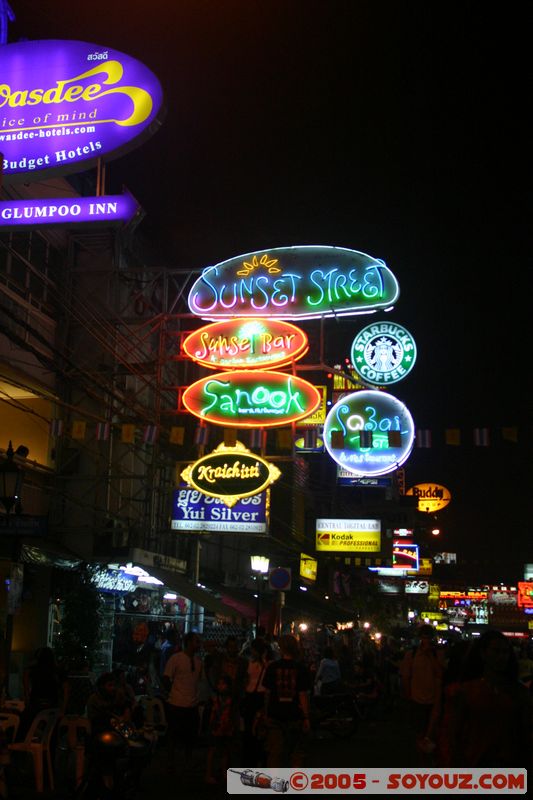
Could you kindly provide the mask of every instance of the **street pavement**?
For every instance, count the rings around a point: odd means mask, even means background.
[[[326,733],[319,735],[314,733],[309,736],[307,767],[328,768],[351,768],[404,767],[415,766],[403,708],[398,706],[388,711],[379,710],[369,719],[360,720],[356,733],[350,739],[338,739]],[[139,798],[179,797],[199,799],[227,796],[225,780],[216,786],[205,784],[205,767],[207,747],[195,748],[187,764],[177,758],[173,772],[169,772],[164,742],[159,742],[150,763],[142,773],[138,793]],[[28,765],[8,769],[8,790],[10,800],[35,800],[36,796],[33,783],[31,766],[28,759]],[[55,792],[46,791],[40,796],[45,800],[72,800],[73,794],[65,785],[58,774],[55,779],[58,786]]]

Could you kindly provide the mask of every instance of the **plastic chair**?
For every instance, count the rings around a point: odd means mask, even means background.
[[[145,717],[145,727],[152,727],[159,739],[163,737],[167,734],[168,725],[166,719],[164,704],[160,699],[155,697],[144,696],[140,698],[140,704],[144,711]]]
[[[59,715],[59,708],[42,710],[35,717],[23,742],[9,744],[8,749],[12,752],[22,752],[31,754],[33,759],[35,782],[37,793],[42,793],[44,789],[44,756],[46,758],[50,788],[54,790],[54,778],[50,750],[50,740]]]
[[[5,732],[9,742],[14,742],[16,738],[20,722],[20,718],[17,714],[0,713],[0,726]]]
[[[90,736],[91,732],[91,726],[89,720],[84,717],[73,715],[67,715],[60,720],[58,724],[58,749],[65,749],[74,756],[74,766],[75,788],[78,788],[83,778],[85,766],[86,743]]]

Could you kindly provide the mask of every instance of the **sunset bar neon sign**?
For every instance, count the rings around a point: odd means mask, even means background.
[[[218,374],[201,379],[187,388],[183,394],[182,401],[189,412],[203,420],[214,424],[245,428],[282,426],[309,416],[319,406],[321,398],[319,391],[311,384],[296,376],[278,372],[241,370]]]
[[[255,252],[232,258],[204,270],[191,289],[189,296],[189,309],[195,314],[210,319],[233,317],[274,317],[286,319],[300,319],[368,313],[381,309],[389,309],[399,296],[398,282],[384,261],[351,249],[326,246],[295,246]]]
[[[275,366],[282,367],[303,357],[308,350],[308,339],[306,334],[295,326],[285,321],[262,319],[239,318],[212,323],[192,333],[183,341],[183,351],[191,359],[207,367],[215,369],[263,369]]]

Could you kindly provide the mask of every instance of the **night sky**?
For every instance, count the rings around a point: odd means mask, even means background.
[[[144,62],[159,77],[167,98],[167,116],[160,133],[108,167],[108,192],[119,192],[125,182],[147,214],[138,231],[157,248],[156,264],[197,269],[244,252],[298,244],[328,244],[353,248],[385,260],[400,282],[401,296],[387,319],[406,325],[416,338],[419,356],[415,369],[393,392],[408,404],[418,427],[432,429],[432,449],[415,449],[406,466],[408,487],[422,480],[445,483],[454,500],[440,518],[443,548],[487,562],[485,581],[521,579],[523,562],[533,560],[530,529],[531,433],[527,359],[531,337],[527,299],[530,252],[526,235],[530,214],[529,160],[528,4],[502,6],[477,3],[379,2],[325,2],[225,0],[130,1],[12,0],[17,19],[10,29],[10,39],[76,39],[118,49]],[[338,362],[348,356],[352,337],[371,317],[328,322],[328,339],[339,347]],[[473,427],[490,428],[490,448],[472,447]],[[462,446],[444,446],[444,429],[461,428]],[[502,441],[501,428],[517,426],[518,444]]]

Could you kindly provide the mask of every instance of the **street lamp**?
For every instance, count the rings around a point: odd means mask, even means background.
[[[250,559],[252,572],[255,572],[258,583],[258,589],[256,597],[256,618],[255,627],[256,637],[260,622],[261,600],[261,592],[264,576],[268,573],[269,565],[269,558],[261,555],[251,555]]]
[[[6,461],[0,465],[0,500],[4,507],[8,516],[14,505],[16,513],[20,513],[21,509],[20,495],[23,477],[23,471],[14,463],[13,459],[14,453],[11,440],[9,443]]]

